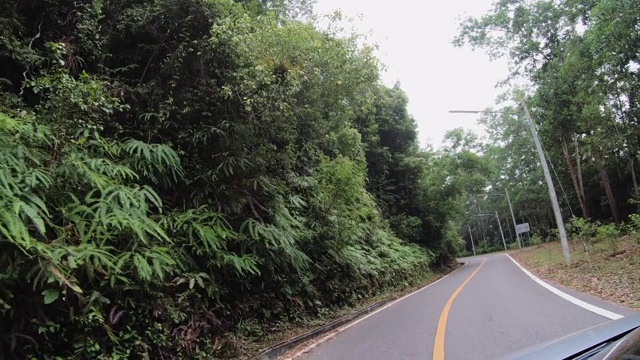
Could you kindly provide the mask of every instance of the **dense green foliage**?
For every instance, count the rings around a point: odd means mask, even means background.
[[[357,37],[344,38],[297,20],[310,12],[304,1],[159,0],[10,0],[0,2],[0,334],[0,358],[201,358],[242,356],[243,342],[355,303],[360,299],[422,279],[435,266],[448,264],[463,244],[453,221],[462,214],[464,194],[484,187],[488,166],[471,150],[455,147],[443,153],[418,148],[415,123],[406,110],[407,99],[399,88],[387,88],[379,83],[378,64],[369,47],[359,46]],[[461,169],[478,175],[467,178]]]
[[[528,84],[524,92],[550,162],[565,220],[575,215],[596,221],[622,223],[626,217],[637,211],[639,188],[637,177],[640,129],[640,8],[634,0],[575,0],[559,2],[548,0],[498,0],[487,14],[478,18],[468,18],[462,22],[460,33],[453,43],[460,45],[466,44],[486,50],[491,57],[506,56],[510,61],[512,74],[504,83],[509,93],[524,83]],[[556,227],[537,157],[520,108],[505,100],[504,114],[492,114],[482,117],[490,138],[484,152],[498,171],[491,181],[494,192],[511,191],[518,222],[529,221],[542,236],[553,235],[548,229]],[[498,210],[502,214],[509,212],[506,203],[501,197],[489,197],[483,203],[485,208]]]

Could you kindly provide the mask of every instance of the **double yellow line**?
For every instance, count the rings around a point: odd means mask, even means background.
[[[461,291],[467,284],[476,274],[484,264],[486,261],[486,257],[475,271],[470,275],[452,295],[447,302],[443,310],[439,319],[435,340],[433,354],[433,360],[444,360],[445,338],[446,328],[449,312],[453,302],[458,295]]]

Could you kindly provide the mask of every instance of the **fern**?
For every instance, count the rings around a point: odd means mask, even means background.
[[[250,238],[253,242],[252,250],[265,256],[282,265],[290,264],[297,271],[302,271],[308,266],[309,258],[299,247],[299,242],[303,241],[308,238],[309,234],[302,224],[304,220],[293,216],[285,206],[281,202],[274,205],[273,224],[267,224],[261,223],[253,219],[246,220],[241,226],[240,231]]]
[[[226,244],[228,240],[236,236],[222,215],[208,210],[205,206],[197,209],[190,209],[185,212],[176,212],[162,219],[159,224],[178,237],[183,236],[187,239],[198,255],[203,255],[207,253],[214,253],[226,249]]]
[[[123,145],[123,149],[132,157],[131,166],[138,172],[155,183],[166,183],[164,184],[176,183],[184,174],[178,154],[172,149],[166,145],[154,144],[149,144],[136,140],[128,140]]]
[[[182,239],[186,241],[191,252],[198,256],[206,256],[211,266],[215,268],[232,270],[240,276],[251,275],[258,275],[260,272],[258,268],[259,260],[254,254],[238,254],[228,250],[230,244],[239,242],[239,234],[233,231],[222,215],[211,211],[204,207],[196,209],[191,209],[185,212],[179,212],[173,213],[161,220],[160,224],[168,230],[176,240]]]

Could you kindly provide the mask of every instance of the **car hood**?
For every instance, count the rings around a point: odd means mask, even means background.
[[[500,358],[501,360],[550,359],[570,359],[604,343],[612,341],[617,339],[640,327],[640,314],[636,314],[595,326],[559,339],[536,345]]]

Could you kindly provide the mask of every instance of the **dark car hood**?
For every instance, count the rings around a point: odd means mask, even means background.
[[[599,345],[616,339],[640,327],[640,314],[636,314],[602,324],[573,334],[559,339],[536,345],[500,358],[502,360],[506,360],[517,359],[521,360],[528,359],[564,359],[571,358],[583,352]]]

